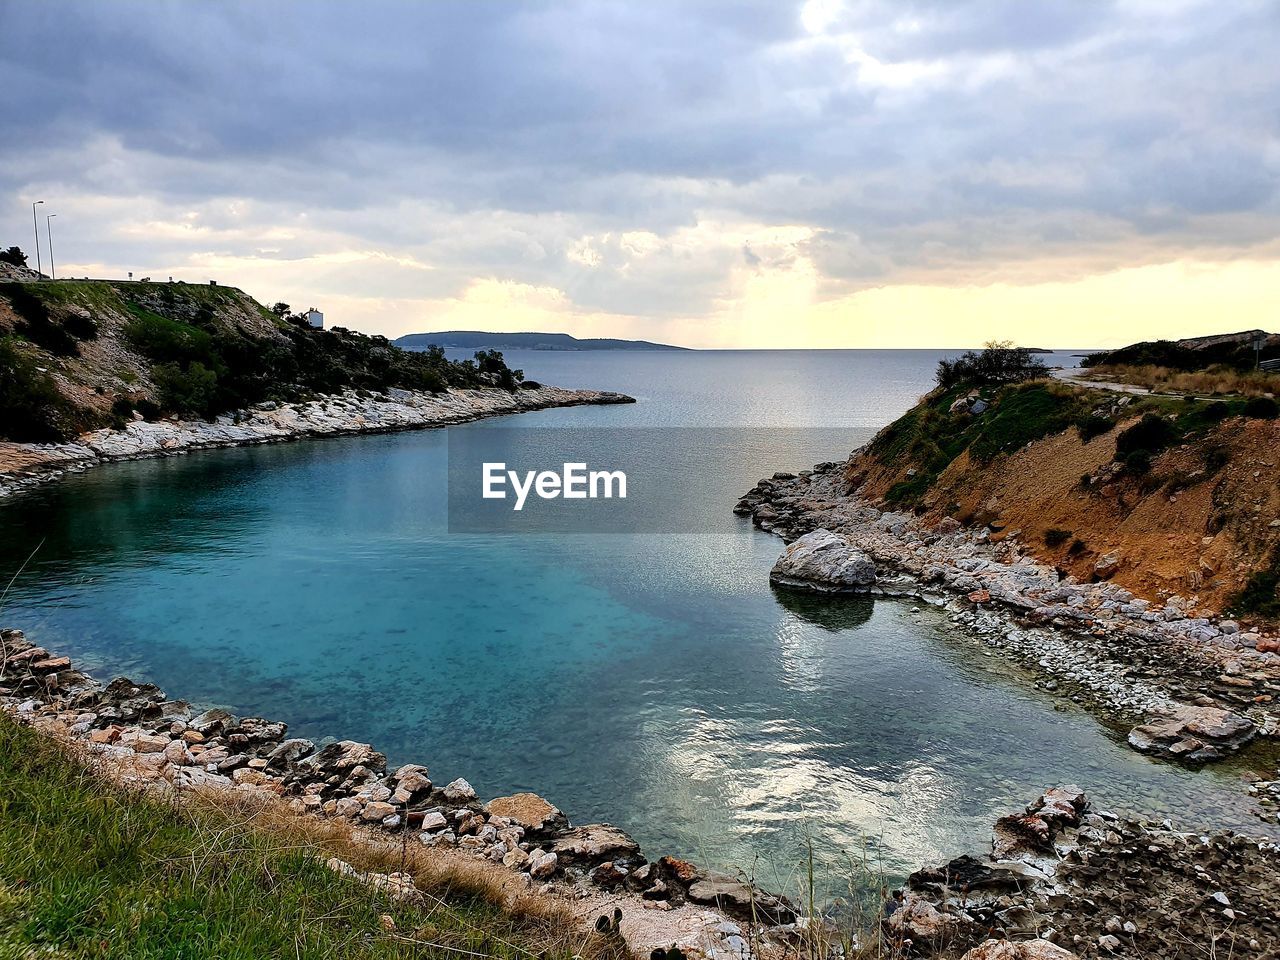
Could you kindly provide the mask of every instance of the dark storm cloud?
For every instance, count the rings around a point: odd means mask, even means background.
[[[949,268],[1047,250],[1061,253],[1135,236],[1176,253],[1199,242],[1243,248],[1276,231],[1278,210],[1280,6],[1273,3],[883,0],[795,5],[777,2],[102,3],[5,1],[0,8],[0,83],[9,94],[0,117],[0,190],[16,198],[3,210],[16,221],[22,195],[40,191],[149,200],[158,218],[220,198],[258,204],[219,223],[216,210],[200,208],[206,247],[233,257],[273,245],[253,237],[255,227],[285,224],[295,233],[279,241],[301,256],[338,233],[373,250],[387,244],[434,267],[433,288],[488,274],[568,290],[586,308],[696,313],[721,293],[727,270],[758,267],[763,252],[734,238],[726,250],[699,258],[672,250],[638,254],[616,236],[638,230],[666,239],[703,221],[802,225],[815,231],[806,248],[828,281],[881,282],[904,270]],[[576,260],[568,251],[584,236],[596,236],[600,255]],[[153,242],[158,259],[193,247],[180,238]],[[133,258],[144,240],[116,240]]]

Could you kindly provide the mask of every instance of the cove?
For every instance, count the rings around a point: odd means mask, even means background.
[[[11,590],[2,619],[102,676],[123,673],[158,683],[172,695],[288,721],[298,736],[368,739],[396,761],[424,761],[439,782],[465,775],[486,798],[528,788],[549,797],[578,822],[608,820],[632,832],[651,855],[667,852],[754,874],[768,887],[795,892],[811,842],[825,891],[838,893],[850,859],[867,855],[889,878],[985,843],[990,821],[1055,782],[1078,781],[1105,807],[1211,826],[1258,827],[1232,765],[1192,773],[1137,756],[1092,717],[1040,691],[933,610],[902,603],[797,598],[772,591],[766,575],[783,544],[729,514],[736,496],[767,471],[841,457],[925,386],[932,357],[906,357],[901,388],[829,357],[790,357],[789,364],[830,365],[807,420],[832,432],[816,449],[746,450],[728,462],[703,464],[706,483],[688,494],[723,506],[723,528],[704,534],[499,537],[447,533],[442,508],[446,433],[432,431],[219,451],[103,467],[0,503],[0,543],[6,579],[33,549],[36,556]],[[543,380],[663,396],[635,408],[547,410],[519,420],[540,425],[682,424],[716,415],[738,424],[785,412],[796,373],[751,357],[662,355],[661,359],[550,358],[560,371],[528,370]],[[495,421],[449,429],[487,430]]]

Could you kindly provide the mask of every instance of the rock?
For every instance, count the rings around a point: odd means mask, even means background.
[[[1247,718],[1220,708],[1204,706],[1174,705],[1165,715],[1133,728],[1128,737],[1129,744],[1140,752],[1157,754],[1187,763],[1197,764],[1213,761],[1237,750],[1254,738],[1258,729]]]
[[[559,858],[555,852],[544,852],[540,850],[535,850],[529,854],[529,873],[532,878],[537,879],[547,878],[554,874],[559,865]]]
[[[1076,955],[1046,940],[1041,939],[1019,942],[991,939],[965,953],[960,960],[1077,960]]]
[[[1093,571],[1095,578],[1102,580],[1108,579],[1116,573],[1120,566],[1120,558],[1118,554],[1114,552],[1110,552],[1098,559],[1094,564]]]
[[[313,753],[316,747],[312,741],[301,738],[291,738],[283,741],[266,755],[267,765],[281,767],[295,763]]]
[[[365,805],[360,815],[363,820],[372,822],[376,821],[380,822],[396,814],[396,808],[392,805],[384,801],[373,801]]]
[[[563,832],[568,826],[567,818],[560,810],[539,795],[527,792],[505,797],[495,798],[488,803],[486,808],[490,815],[503,817],[522,827],[532,839]]]
[[[594,865],[606,860],[621,861],[625,863],[635,862],[639,858],[640,847],[630,836],[620,829],[609,824],[592,824],[573,829],[556,839],[551,850],[566,861],[586,865]]]
[[[321,772],[326,775],[335,773],[342,774],[350,773],[357,767],[365,767],[375,774],[386,770],[386,759],[384,755],[374,750],[371,745],[347,740],[343,740],[328,744],[317,753],[304,759],[299,765]]]
[[[826,529],[818,529],[801,537],[788,546],[770,571],[770,582],[778,586],[821,593],[865,593],[876,583],[876,567],[870,557],[854,548],[842,537]]]
[[[762,918],[777,924],[787,924],[796,921],[796,910],[784,899],[757,889],[749,883],[724,874],[708,872],[690,885],[687,895],[691,901],[716,907],[727,914],[738,919],[747,920]]]
[[[424,814],[420,827],[424,832],[433,832],[445,829],[448,825],[448,821],[444,815],[438,811],[431,811]]]
[[[475,791],[468,781],[462,778],[458,778],[446,785],[443,789],[443,795],[450,803],[461,804],[468,803],[475,800],[477,796]]]
[[[926,900],[908,892],[902,902],[885,920],[885,927],[890,939],[895,942],[907,940],[922,947],[943,945],[949,940],[959,922],[956,917],[942,913]]]
[[[617,865],[612,861],[606,861],[595,868],[590,875],[593,882],[602,887],[613,888],[623,883],[629,875],[629,871]]]

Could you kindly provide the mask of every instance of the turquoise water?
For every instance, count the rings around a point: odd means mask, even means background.
[[[6,577],[39,546],[11,594],[2,619],[101,671],[154,680],[174,695],[288,721],[295,734],[369,739],[396,760],[425,761],[439,782],[465,775],[487,797],[529,788],[550,797],[577,821],[610,820],[633,832],[651,854],[674,852],[759,875],[774,886],[793,888],[810,838],[828,891],[838,889],[848,854],[867,849],[889,875],[987,843],[990,820],[1055,781],[1078,781],[1111,808],[1174,815],[1188,823],[1258,827],[1233,767],[1190,773],[1139,757],[1084,712],[1058,703],[928,610],[916,615],[901,602],[805,600],[774,593],[766,577],[782,543],[729,513],[735,498],[762,475],[844,455],[926,390],[936,353],[903,351],[868,353],[527,354],[511,358],[544,382],[625,390],[641,399],[635,406],[546,411],[450,429],[481,430],[512,426],[762,426],[822,428],[811,433],[779,432],[778,446],[718,452],[698,483],[672,494],[718,504],[723,527],[695,535],[555,535],[524,537],[448,534],[443,506],[446,430],[218,451],[100,468],[0,503],[0,549]]]

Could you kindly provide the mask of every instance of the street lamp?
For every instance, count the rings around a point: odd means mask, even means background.
[[[57,214],[52,214],[47,216],[46,221],[47,233],[51,264],[51,279],[56,279],[56,272],[52,242],[51,229],[51,221]]]
[[[42,275],[42,270],[40,256],[40,250],[38,234],[38,224],[35,207],[45,202],[43,201],[36,201],[32,203],[33,213],[33,229],[35,233],[35,237],[37,257],[37,269],[38,275]]]

